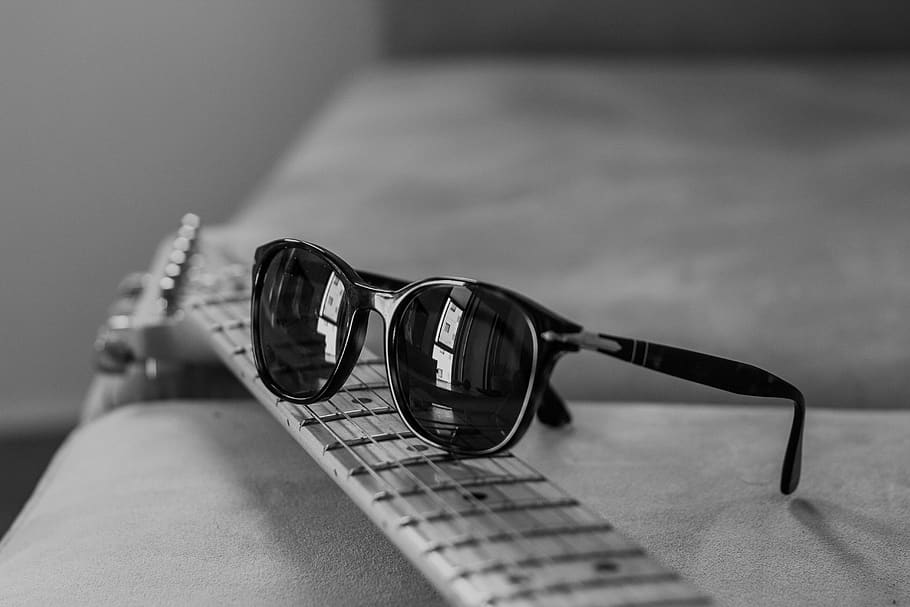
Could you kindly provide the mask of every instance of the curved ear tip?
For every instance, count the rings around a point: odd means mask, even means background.
[[[797,471],[791,475],[784,476],[781,480],[781,492],[785,495],[791,495],[796,489],[798,487],[800,478],[799,471]]]
[[[558,428],[570,424],[572,420],[571,415],[564,407],[548,406],[540,406],[537,411],[537,417],[539,421],[549,427]]]

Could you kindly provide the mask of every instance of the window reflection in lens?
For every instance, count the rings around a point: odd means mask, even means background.
[[[406,304],[401,314],[392,354],[398,374],[399,401],[419,433],[445,447],[468,451],[482,451],[501,444],[517,424],[527,396],[534,363],[533,336],[526,316],[516,304],[483,287],[473,286],[430,286]]]
[[[275,255],[266,268],[258,311],[261,353],[271,380],[283,391],[298,398],[305,398],[315,395],[327,382],[333,371],[350,327],[349,309],[343,283],[330,265],[320,256],[304,249],[285,249]]]

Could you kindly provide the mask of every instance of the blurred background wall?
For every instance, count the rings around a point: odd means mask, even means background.
[[[223,221],[250,192],[337,85],[380,56],[498,53],[686,54],[851,53],[910,49],[910,4],[896,0],[692,0],[576,0],[569,5],[559,0],[174,0],[2,0],[0,8],[0,427],[75,415],[90,376],[91,344],[117,283],[125,273],[146,267],[155,246],[186,211],[195,210],[209,223]]]
[[[907,51],[910,43],[910,3],[899,0],[637,0],[432,0],[384,0],[382,16],[388,49],[393,55],[420,55],[496,53],[581,53],[690,56],[717,55],[869,54],[885,51]]]
[[[184,211],[195,210],[209,222],[223,221],[254,187],[334,87],[377,54],[375,5],[357,0],[159,0],[5,0],[0,3],[0,371],[0,432],[29,424],[74,418],[91,374],[91,345],[117,284],[125,273],[145,268],[157,243],[176,225]]]

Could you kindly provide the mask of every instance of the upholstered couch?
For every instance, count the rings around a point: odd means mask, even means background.
[[[695,584],[727,604],[905,604],[910,598],[910,378],[910,334],[904,314],[910,306],[910,66],[904,62],[743,61],[475,60],[398,63],[376,68],[352,84],[293,148],[264,186],[229,224],[212,229],[244,255],[271,237],[294,236],[322,243],[361,267],[402,276],[467,275],[509,285],[594,329],[678,344],[760,364],[802,387],[809,401],[802,486],[788,499],[776,493],[775,475],[790,413],[784,405],[750,402],[591,356],[566,359],[556,373],[555,386],[572,400],[576,423],[568,430],[535,429],[518,451]],[[438,604],[442,600],[270,417],[250,399],[139,402],[99,416],[73,432],[0,548],[0,604]]]

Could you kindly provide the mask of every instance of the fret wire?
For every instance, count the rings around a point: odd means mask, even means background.
[[[472,479],[466,479],[459,481],[460,487],[445,481],[429,487],[435,491],[455,490],[464,487],[476,487],[531,483],[545,483],[549,480],[539,474],[535,474],[524,477],[516,476],[511,476],[507,478],[495,477],[488,477]],[[413,489],[411,490],[401,490],[399,495],[406,496],[421,492],[420,490]],[[388,498],[385,496],[377,495],[373,500],[380,501]]]
[[[578,555],[604,552],[617,553],[616,558],[622,558],[620,552],[639,547],[608,526],[590,525],[584,527],[578,524],[566,527],[572,531],[558,530],[574,540],[575,546],[574,551],[566,551],[552,541],[552,533],[529,533],[530,540],[537,549],[530,555],[519,555],[521,559],[531,556],[545,560],[542,555],[547,554],[554,561],[560,561],[564,559],[582,559]],[[471,553],[472,543],[468,537],[462,537],[452,542],[455,546],[445,545],[437,545],[432,552],[453,556],[457,560]],[[495,528],[490,528],[488,532],[491,537],[484,538],[494,546],[494,550],[504,549],[508,547],[507,539],[497,534]],[[476,559],[462,562],[463,567],[479,565]],[[591,561],[590,568],[597,570],[597,563]]]
[[[605,532],[614,531],[612,524],[605,522],[599,522],[582,525],[577,523],[563,527],[546,527],[529,529],[524,532],[525,538],[530,538],[556,536],[564,534],[573,534]],[[458,547],[472,545],[478,542],[485,542],[494,543],[510,539],[512,531],[504,531],[490,534],[482,537],[474,535],[469,535],[452,541],[438,542],[426,549],[425,553],[437,552],[450,547]]]
[[[632,548],[606,549],[553,556],[552,561],[560,563],[571,563],[569,562],[634,557],[646,557],[645,551],[639,547]],[[501,562],[493,562],[486,564],[481,564],[458,572],[451,579],[457,579],[499,571],[503,568]],[[540,566],[544,564],[542,557],[528,557],[515,561],[522,566]]]
[[[473,503],[481,510],[485,510],[487,514],[494,518],[499,520],[503,527],[506,531],[503,533],[511,537],[517,543],[525,544],[525,550],[531,555],[534,551],[528,550],[527,541],[528,534],[520,529],[513,527],[510,522],[498,513],[489,508],[482,500],[477,498],[472,492],[468,491],[464,487],[460,485],[459,481],[446,473],[427,457],[426,463],[437,470],[441,474],[451,477],[453,482],[462,492],[462,497]],[[466,520],[445,501],[441,499],[433,492],[427,492],[432,497],[434,497],[443,504],[443,509],[448,510],[456,517],[462,520]],[[517,560],[513,557],[506,566],[520,568],[517,564]],[[571,552],[573,547],[566,539],[562,539]],[[545,558],[555,563],[547,554]],[[612,531],[612,525],[608,526]]]
[[[551,508],[556,509],[576,506],[579,502],[573,498],[545,502],[534,500],[528,500],[522,501],[509,498],[505,503],[497,504],[487,504],[488,508],[496,512],[506,512],[516,510],[520,510],[524,511],[536,509],[547,509]],[[443,512],[437,512],[426,516],[425,518],[428,522],[432,522],[436,520],[445,520],[449,515]],[[472,509],[458,511],[460,515],[468,517],[478,514],[483,514],[482,510]],[[412,521],[401,525],[415,524]]]
[[[382,433],[371,437],[371,438],[378,441],[389,440],[396,440],[401,437],[392,433]],[[368,438],[365,437],[357,439],[349,439],[345,441],[347,445],[353,447],[360,446],[369,442]],[[332,451],[342,447],[342,445],[336,442],[325,446],[323,451]],[[413,433],[405,434],[404,438],[413,438]]]
[[[377,463],[373,465],[373,469],[377,471],[383,471],[393,469],[401,465],[409,465],[423,463],[426,461],[441,462],[449,462],[460,461],[460,458],[451,454],[439,453],[441,454],[418,455],[395,459],[395,458]],[[352,476],[364,472],[361,470],[352,471]],[[362,415],[357,418],[370,418],[370,415]],[[404,438],[404,435],[395,438]],[[346,414],[342,413],[340,415],[344,416]],[[394,434],[394,431],[389,432]]]
[[[341,413],[336,414],[318,414],[306,423],[308,424],[312,424],[318,421],[327,422],[325,423],[344,420],[345,416]],[[359,412],[350,416],[355,418],[362,417],[369,417],[373,413]],[[377,411],[376,414],[389,414],[393,412],[385,410],[386,411]]]
[[[562,593],[569,592],[574,589],[596,588],[629,584],[664,582],[678,581],[680,579],[678,574],[668,571],[664,572],[641,575],[634,575],[607,577],[597,577],[571,582],[553,583],[532,588],[517,590],[505,595],[488,597],[487,603],[493,605],[541,594]]]

